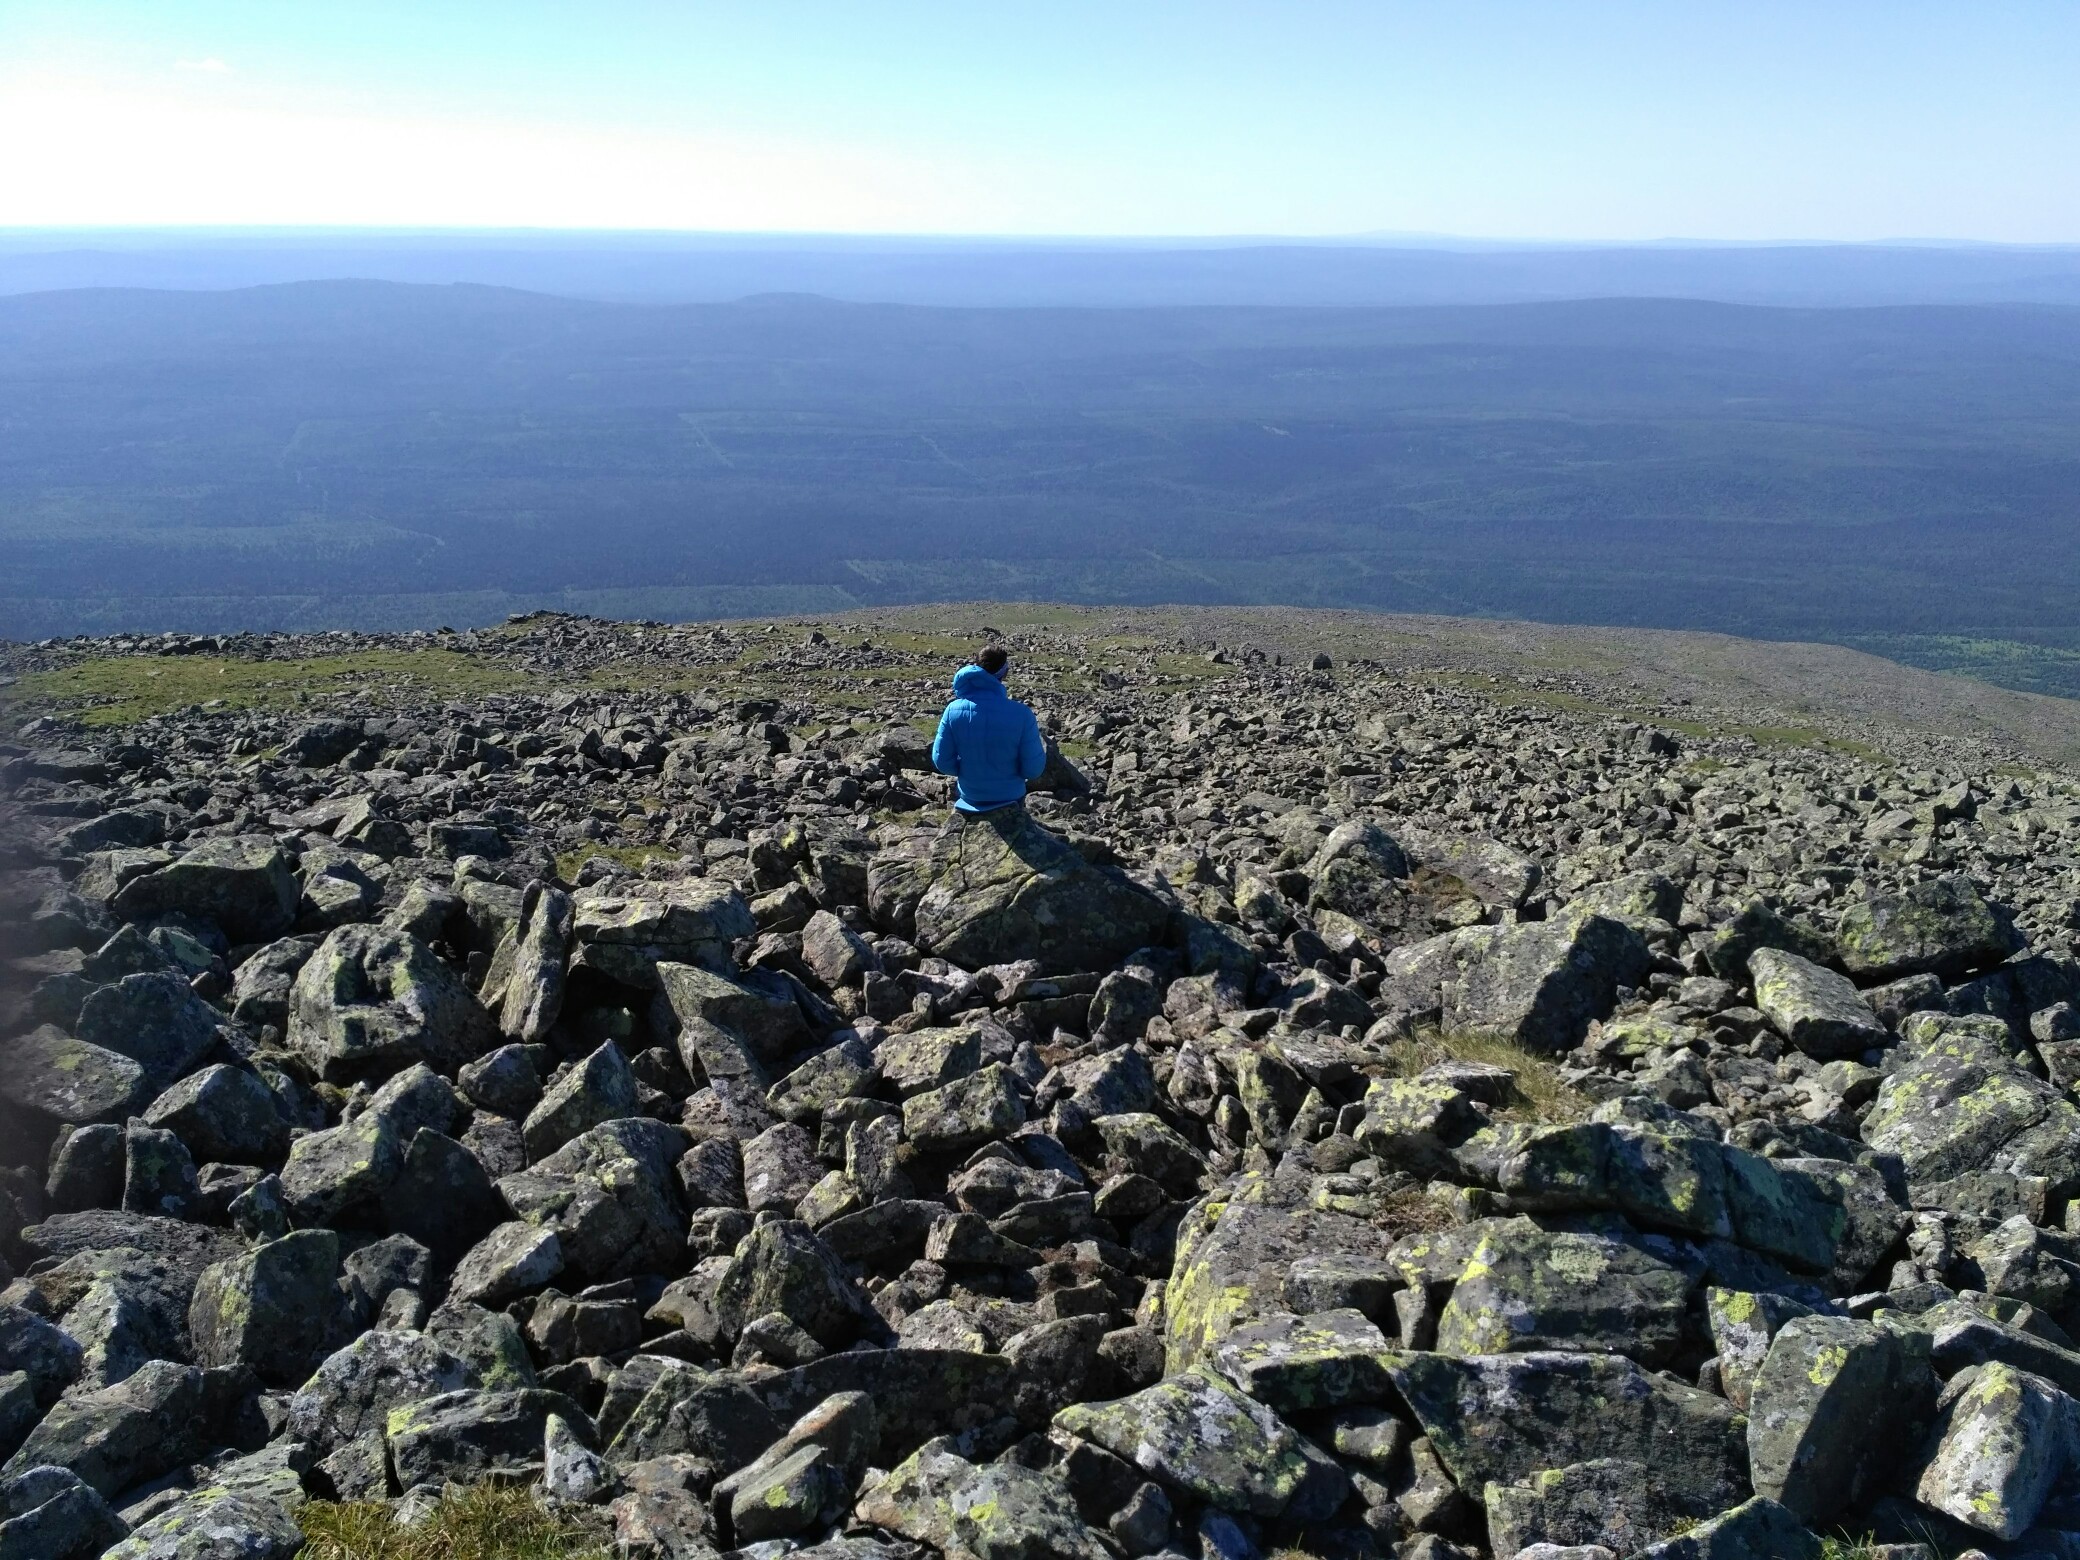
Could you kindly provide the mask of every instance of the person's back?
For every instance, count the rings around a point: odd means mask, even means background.
[[[933,745],[932,758],[937,771],[957,778],[956,810],[974,815],[1024,803],[1027,781],[1039,778],[1046,765],[1046,750],[1035,716],[1027,706],[1009,697],[1002,681],[1009,659],[1001,647],[992,645],[953,678],[954,698],[943,713]]]

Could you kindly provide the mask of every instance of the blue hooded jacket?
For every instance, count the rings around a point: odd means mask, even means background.
[[[958,778],[956,810],[976,814],[1024,801],[1027,780],[1037,779],[1045,769],[1047,751],[1035,716],[1027,706],[1010,698],[1001,680],[978,665],[964,666],[953,679],[954,698],[944,711],[932,747],[932,761],[938,772]]]

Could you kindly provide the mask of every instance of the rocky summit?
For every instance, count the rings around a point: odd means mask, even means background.
[[[2080,782],[1971,733],[1781,715],[1752,682],[1712,700],[1657,691],[1652,671],[1423,669],[1347,620],[1316,650],[1305,617],[1253,640],[1069,613],[943,609],[879,621],[668,626],[538,615],[472,634],[124,638],[8,647],[0,1098],[0,1558],[288,1560],[315,1502],[385,1502],[409,1525],[457,1486],[521,1483],[625,1556],[995,1560],[1287,1556],[1561,1560],[2080,1555]],[[1026,811],[951,822],[928,740],[953,669],[997,629],[1051,747]]]

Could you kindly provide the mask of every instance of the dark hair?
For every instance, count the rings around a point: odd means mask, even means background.
[[[977,655],[976,662],[982,669],[993,675],[999,675],[1008,663],[1008,654],[1001,644],[990,643]]]

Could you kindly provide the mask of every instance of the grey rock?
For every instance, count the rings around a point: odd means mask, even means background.
[[[1890,1037],[1884,1025],[1845,977],[1779,949],[1759,949],[1750,957],[1749,966],[1757,1006],[1781,1034],[1806,1055],[1822,1059],[1860,1055],[1866,1050],[1886,1044]]]
[[[204,839],[170,863],[129,880],[111,899],[111,908],[124,919],[133,921],[177,911],[215,923],[233,943],[265,942],[288,931],[294,919],[298,896],[289,858],[274,839],[259,834]]]
[[[289,1129],[280,1114],[274,1094],[259,1078],[240,1068],[218,1064],[188,1076],[159,1096],[143,1113],[145,1121],[173,1132],[199,1161],[262,1165],[277,1161],[288,1147]]]
[[[344,1079],[371,1074],[385,1075],[418,1061],[448,1074],[494,1047],[497,1033],[491,1019],[457,974],[424,943],[409,933],[355,924],[331,931],[298,974],[292,989],[287,1037],[328,1079]]]

